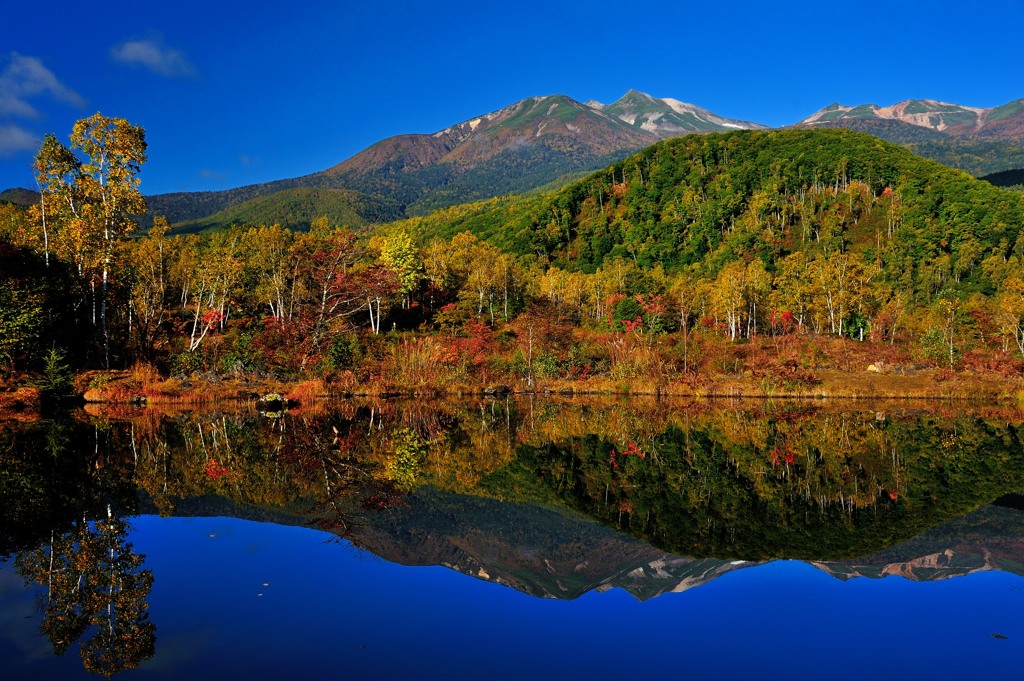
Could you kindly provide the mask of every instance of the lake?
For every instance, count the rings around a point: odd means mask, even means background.
[[[186,413],[120,409],[73,413],[59,419],[2,426],[0,441],[0,669],[4,678],[76,678],[118,674],[127,678],[319,677],[363,679],[617,679],[647,675],[702,678],[958,679],[1018,673],[1024,638],[1024,457],[1018,412],[1001,408],[893,403],[727,403],[525,398],[504,400],[339,402],[268,414],[240,409]]]

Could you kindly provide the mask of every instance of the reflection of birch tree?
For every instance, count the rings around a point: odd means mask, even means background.
[[[84,520],[75,523],[71,530],[62,534],[52,534],[49,544],[19,554],[15,564],[24,578],[47,588],[41,629],[50,641],[56,655],[63,655],[75,641],[91,632],[89,638],[81,642],[80,653],[86,670],[109,677],[122,670],[135,668],[155,653],[155,626],[148,618],[148,597],[153,581],[152,571],[143,569],[145,556],[135,553],[127,538],[129,527],[125,521],[115,517],[108,505],[106,517],[91,524]]]

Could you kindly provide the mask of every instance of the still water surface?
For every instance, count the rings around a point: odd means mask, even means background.
[[[133,678],[543,679],[700,678],[957,679],[1017,675],[1024,645],[1024,513],[1011,493],[1023,489],[1024,457],[1015,423],[1007,415],[804,411],[699,412],[649,405],[552,405],[484,403],[425,411],[391,404],[270,419],[252,413],[87,419],[6,429],[1,470],[5,562],[0,563],[0,673],[5,678],[96,678],[97,671]],[[84,618],[74,638],[54,624],[58,615]]]

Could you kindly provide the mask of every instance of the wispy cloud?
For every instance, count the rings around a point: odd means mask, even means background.
[[[0,157],[11,157],[21,152],[36,150],[40,144],[40,140],[31,132],[14,124],[0,124]]]
[[[39,96],[47,96],[55,100],[67,103],[76,107],[82,107],[86,104],[80,95],[62,83],[39,59],[12,52],[8,56],[9,61],[0,74],[0,116],[27,118],[37,118],[40,114],[30,100]]]
[[[202,179],[213,180],[222,180],[226,179],[225,173],[212,170],[208,169],[203,169],[198,173]]]
[[[168,77],[187,77],[195,75],[195,69],[188,61],[181,51],[164,46],[160,39],[126,41],[111,48],[110,53],[112,58],[117,62],[131,66],[140,66],[160,75]]]

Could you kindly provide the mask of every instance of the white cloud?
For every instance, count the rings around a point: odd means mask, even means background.
[[[160,75],[171,77],[187,77],[195,74],[195,69],[187,60],[182,52],[163,46],[161,40],[135,40],[122,43],[110,49],[111,57],[117,62],[132,66],[141,66]]]
[[[18,126],[13,124],[0,124],[0,157],[9,157],[24,151],[34,151],[39,147],[40,141],[33,133]]]
[[[12,52],[9,56],[10,61],[0,74],[0,116],[28,118],[37,118],[39,114],[35,107],[30,103],[30,99],[43,95],[79,108],[85,105],[83,98],[70,88],[61,83],[57,78],[39,59]]]

